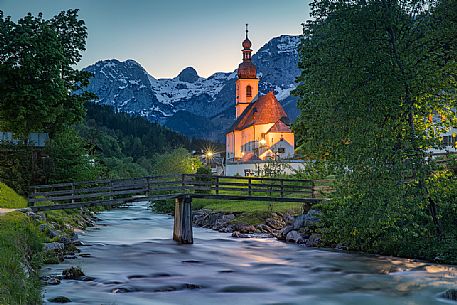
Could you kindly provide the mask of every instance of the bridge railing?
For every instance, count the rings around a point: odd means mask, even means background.
[[[73,204],[87,202],[122,201],[138,196],[147,197],[151,191],[160,194],[169,194],[174,191],[181,190],[180,175],[168,175],[166,176],[153,176],[137,178],[123,179],[112,179],[76,182],[31,186],[29,194],[29,206],[48,204],[50,202],[62,204]]]
[[[334,189],[332,187],[333,180],[317,180],[295,179],[279,178],[257,177],[241,177],[210,175],[183,175],[183,184],[187,190],[192,192],[194,197],[205,197],[204,194],[211,196],[211,195],[220,197],[225,196],[239,196],[242,200],[242,197],[255,197],[259,199],[281,199],[295,201],[301,200],[305,198],[315,198],[313,199],[323,198]]]
[[[184,195],[201,198],[247,199],[269,201],[311,201],[316,202],[325,197],[325,194],[331,191],[331,180],[314,180],[256,177],[239,177],[212,175],[183,174],[179,175],[152,176],[137,178],[109,180],[100,180],[31,186],[29,200],[29,206],[41,206],[54,205],[56,209],[64,206],[68,207],[89,206],[123,203],[127,201],[152,199],[171,198]]]

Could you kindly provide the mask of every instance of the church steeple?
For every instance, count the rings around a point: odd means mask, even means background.
[[[243,61],[251,60],[251,54],[252,50],[250,49],[252,44],[248,37],[248,32],[249,32],[248,28],[248,24],[246,24],[246,37],[242,44],[243,48],[242,53],[243,51]]]
[[[252,63],[251,58],[252,49],[251,48],[252,44],[248,37],[248,24],[246,24],[246,35],[245,39],[242,43],[243,62],[239,65],[238,74],[238,78],[241,79],[252,79],[256,78],[256,66]]]
[[[246,108],[256,96],[258,93],[258,81],[256,74],[256,66],[252,62],[252,50],[251,48],[252,44],[248,36],[249,31],[248,28],[248,24],[246,24],[246,35],[245,39],[242,43],[242,48],[243,60],[240,64],[238,70],[238,79],[236,83],[236,117],[240,116]]]

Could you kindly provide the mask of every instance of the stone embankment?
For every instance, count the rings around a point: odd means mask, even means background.
[[[273,212],[265,219],[263,223],[252,225],[242,223],[238,218],[242,215],[238,213],[231,213],[215,212],[210,210],[202,209],[193,212],[193,224],[197,226],[211,229],[226,233],[232,233],[232,236],[241,238],[258,237],[275,237],[279,240],[306,245],[310,247],[314,247],[318,246],[321,240],[321,235],[316,231],[319,221],[319,211],[315,210],[310,210],[305,214],[297,216],[293,216],[288,213]]]
[[[45,235],[48,242],[44,243],[43,254],[45,264],[55,264],[60,263],[66,260],[76,259],[78,255],[82,256],[81,251],[77,248],[84,245],[80,241],[76,232],[95,225],[96,218],[95,213],[87,210],[81,210],[70,215],[65,215],[69,218],[61,218],[57,217],[53,219],[48,218],[44,212],[34,213],[30,211],[25,214],[38,223],[39,223],[39,230]],[[63,278],[71,278],[67,273],[62,276],[47,276],[41,277],[43,285],[58,285]],[[81,280],[88,280],[81,273]],[[70,275],[74,273],[69,272]],[[70,271],[74,271],[72,268]]]

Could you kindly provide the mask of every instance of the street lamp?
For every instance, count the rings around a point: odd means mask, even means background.
[[[205,154],[206,160],[208,162],[206,162],[208,166],[210,160],[212,159],[214,155],[213,151],[209,150],[207,150]]]

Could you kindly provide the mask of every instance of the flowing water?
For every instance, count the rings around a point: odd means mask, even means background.
[[[155,214],[148,210],[147,202],[128,207],[100,213],[98,225],[80,234],[81,241],[86,244],[77,259],[67,260],[61,265],[47,265],[43,270],[44,275],[60,275],[64,269],[75,265],[81,267],[87,276],[95,278],[88,281],[62,280],[61,285],[45,287],[44,302],[53,297],[65,296],[71,299],[73,304],[135,305],[152,304],[177,304],[181,305],[226,304],[248,305],[252,304],[273,305],[300,304],[321,305],[348,304],[393,305],[397,304],[414,305],[447,304],[437,296],[446,289],[457,286],[457,269],[388,257],[372,257],[306,248],[301,246],[279,242],[273,239],[239,239],[207,229],[194,228],[194,245],[179,245],[171,240],[173,219],[169,216]]]

